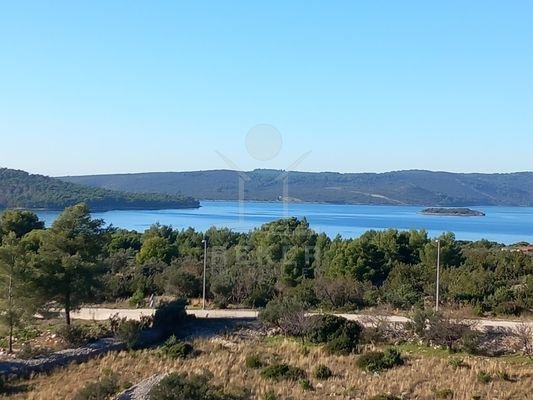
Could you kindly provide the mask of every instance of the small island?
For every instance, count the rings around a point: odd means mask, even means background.
[[[426,215],[449,216],[469,216],[467,217],[474,216],[485,216],[485,213],[477,210],[473,210],[468,208],[426,208],[421,211],[421,214]]]

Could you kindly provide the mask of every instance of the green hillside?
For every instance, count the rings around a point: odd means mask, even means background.
[[[199,202],[189,197],[160,193],[129,193],[85,186],[41,175],[35,175],[19,170],[0,168],[0,208],[23,208],[57,210],[61,210],[76,203],[85,202],[92,210],[151,209],[195,208],[199,206]]]
[[[467,174],[411,170],[382,173],[368,173],[346,174],[327,172],[318,173],[300,172],[292,172],[288,173],[289,197],[292,201],[323,202],[361,204],[388,204],[430,206],[476,206],[480,205],[509,206],[533,206],[533,172],[528,172],[505,174]],[[148,173],[68,177],[60,178],[66,181],[98,187],[135,192],[153,192],[173,194],[187,194],[199,199],[228,200],[238,199],[239,172],[227,170],[211,170],[213,171]],[[256,170],[245,173],[245,199],[252,200],[275,201],[280,199],[283,193],[283,179],[279,179],[283,171],[271,170]]]

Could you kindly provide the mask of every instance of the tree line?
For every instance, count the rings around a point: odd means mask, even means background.
[[[43,209],[62,210],[66,207],[80,202],[82,198],[93,210],[134,209],[194,208],[199,207],[199,202],[192,198],[183,196],[160,193],[131,193],[91,187],[65,182],[59,179],[38,175],[32,175],[22,171],[4,168],[0,168],[0,208],[21,207],[36,209]]]
[[[65,209],[48,229],[32,211],[6,210],[0,216],[0,316],[10,332],[43,308],[61,308],[65,310],[65,322],[70,325],[70,312],[83,304],[129,299],[132,304],[141,305],[150,294],[195,299],[202,295],[204,237],[207,242],[207,298],[216,307],[238,306],[265,307],[272,299],[289,298],[311,308],[330,310],[354,310],[377,305],[387,305],[404,310],[435,303],[436,242],[423,230],[400,231],[396,230],[370,231],[355,239],[331,238],[310,228],[306,219],[288,218],[272,222],[246,233],[234,232],[226,228],[212,228],[202,233],[191,228],[180,230],[156,223],[142,233],[108,226],[101,220],[92,218],[88,207],[84,203]],[[533,257],[521,253],[501,251],[503,245],[485,240],[474,242],[458,241],[451,232],[438,237],[441,248],[441,303],[451,307],[470,306],[478,314],[519,314],[533,310]]]

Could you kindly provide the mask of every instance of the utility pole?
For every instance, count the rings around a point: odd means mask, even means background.
[[[206,290],[206,277],[207,257],[207,239],[205,235],[204,236],[204,240],[203,238],[202,242],[204,246],[204,253],[203,274],[203,282],[202,301],[202,310],[205,310]]]
[[[440,240],[436,239],[437,247],[437,254],[436,283],[436,296],[435,311],[438,312],[439,310],[439,296],[440,276]]]

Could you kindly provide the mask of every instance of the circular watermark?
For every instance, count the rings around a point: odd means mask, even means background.
[[[268,161],[273,159],[280,153],[282,146],[282,137],[279,131],[273,126],[269,124],[258,124],[251,128],[246,135],[245,143],[248,153],[254,158],[261,161]]]

